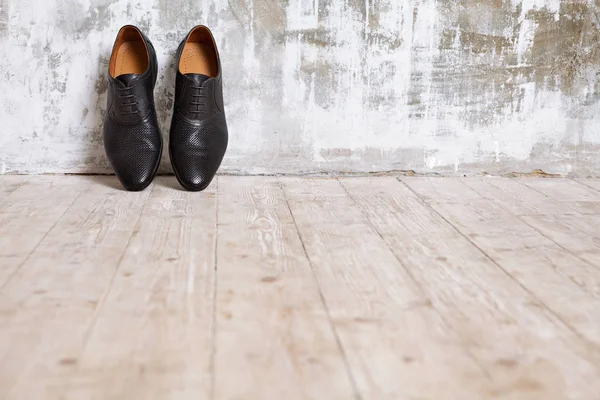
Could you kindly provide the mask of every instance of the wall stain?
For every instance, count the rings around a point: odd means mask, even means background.
[[[10,0],[0,0],[0,38],[4,38],[8,35],[9,25],[8,17],[9,13],[9,4]]]
[[[541,169],[550,173],[599,174],[600,162],[595,155],[600,145],[600,113],[600,2],[568,0],[548,2],[541,8],[519,0],[318,0],[205,0],[110,0],[46,2],[37,15],[29,2],[0,0],[0,46],[13,56],[0,60],[0,83],[10,88],[16,83],[27,90],[9,92],[3,97],[0,118],[20,134],[0,139],[9,170],[102,170],[107,167],[102,148],[101,131],[106,104],[106,71],[114,34],[123,23],[136,23],[151,37],[159,54],[160,68],[156,97],[157,113],[166,140],[172,107],[175,68],[172,57],[179,42],[192,26],[203,23],[213,28],[223,60],[226,105],[232,140],[222,171],[228,173],[413,170],[417,172],[448,173],[478,170],[508,172]],[[43,112],[24,124],[25,108],[33,104]],[[33,140],[45,144],[24,158],[23,145]],[[52,153],[56,142],[68,149],[61,158]],[[70,71],[84,72],[76,81]],[[79,108],[64,113],[66,105]]]

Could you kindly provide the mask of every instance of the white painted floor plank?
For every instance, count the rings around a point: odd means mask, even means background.
[[[575,179],[577,182],[593,189],[599,192],[600,192],[600,179]]]
[[[58,399],[70,377],[76,369],[78,360],[96,315],[98,305],[111,281],[149,192],[130,193],[114,189],[112,185],[115,178],[108,177],[91,180],[80,177],[61,177],[53,181],[54,189],[43,192],[38,191],[28,194],[37,208],[42,201],[45,210],[49,210],[75,200],[0,292],[0,343],[0,399]],[[72,192],[84,181],[87,190],[78,197]],[[11,217],[21,219],[27,215],[21,212]],[[27,232],[22,232],[22,240],[28,240]]]
[[[545,194],[556,201],[585,201],[600,202],[600,193],[571,179],[566,179],[562,178],[558,179],[551,179],[538,178],[534,179],[522,179],[520,182]]]
[[[521,219],[534,228],[569,252],[597,267],[596,269],[587,267],[584,268],[592,273],[585,275],[578,273],[584,280],[580,280],[579,284],[585,286],[594,285],[596,294],[600,299],[600,215],[588,215],[584,216],[570,215],[555,215],[553,216],[523,216]],[[569,267],[573,272],[574,264]],[[578,263],[576,267],[581,266]]]
[[[493,203],[519,217],[520,222],[509,216],[500,214],[499,218],[504,218],[503,223],[513,221],[512,231],[523,230],[527,232],[533,232],[524,227],[523,222],[541,234],[534,233],[530,241],[525,243],[529,248],[528,252],[533,253],[536,246],[543,246],[546,251],[538,254],[549,259],[549,264],[566,276],[573,282],[600,299],[600,268],[590,268],[590,264],[600,265],[600,244],[596,242],[599,235],[595,227],[600,219],[600,215],[588,214],[589,208],[581,209],[578,202],[570,201],[557,201],[546,198],[545,204],[538,196],[545,196],[516,180],[503,179],[494,183],[494,189],[490,189],[489,180],[473,179],[460,179],[462,183]],[[510,193],[511,198],[507,201],[506,193]],[[573,260],[572,255],[583,261]],[[543,239],[540,234],[544,236],[547,240]],[[550,241],[558,246],[553,246]]]
[[[71,178],[48,176],[39,176],[30,178],[25,184],[21,185],[8,195],[0,206],[0,290],[24,262],[30,254],[81,193],[91,184],[88,178],[76,177]],[[8,176],[0,176],[0,181],[6,181]],[[10,177],[8,181],[14,181]],[[5,183],[5,187],[10,185]]]
[[[25,184],[30,178],[29,176],[21,175],[0,175],[0,210],[2,206],[2,203],[10,194],[21,186]]]
[[[383,177],[334,179],[330,178],[219,177],[205,193],[182,192],[173,177],[161,177],[144,193],[123,192],[114,177],[35,176],[22,178],[0,176],[0,399],[284,399],[422,399],[593,400],[600,394],[600,316],[599,213],[600,193],[594,180],[471,178],[400,178]]]
[[[214,260],[216,216],[216,184],[203,193],[192,193],[170,188],[172,177],[157,179],[116,272],[112,285],[105,299],[99,306],[100,311],[82,356],[77,362],[76,370],[65,399],[210,399],[212,377],[211,370],[211,357],[213,349],[213,312]]]
[[[345,400],[354,398],[354,392],[329,319],[320,297],[319,288],[305,254],[279,183],[276,178],[246,177],[219,177],[219,212],[217,268],[217,329],[215,363],[215,399],[316,399],[321,398]]]
[[[538,178],[536,179],[524,179],[520,180],[523,184],[540,192],[548,196],[551,201],[555,201],[561,203],[567,202],[580,213],[587,214],[600,214],[600,192],[580,183],[570,179],[550,179]]]
[[[501,207],[481,197],[457,202],[457,193],[462,193],[466,188],[477,195],[475,191],[469,188],[458,179],[405,178],[401,180],[427,201],[465,236],[486,253],[517,282],[521,284],[535,296],[567,326],[577,332],[590,347],[590,355],[597,357],[600,363],[600,351],[591,352],[592,349],[600,348],[600,326],[598,317],[600,313],[600,300],[596,296],[600,275],[598,270],[572,255]],[[582,285],[581,282],[590,282],[589,286]],[[438,196],[435,200],[431,200],[433,195]]]
[[[341,181],[390,248],[422,288],[451,329],[458,334],[465,345],[490,375],[493,383],[483,398],[524,399],[538,399],[593,398],[600,388],[597,365],[581,355],[588,349],[577,337],[550,314],[540,308],[535,298],[510,278],[468,240],[416,196],[413,192],[393,178],[349,178]],[[425,191],[428,197],[445,195],[444,186],[431,179],[433,189]],[[464,191],[458,186],[447,197],[453,200]]]
[[[459,180],[468,187],[474,190],[482,197],[492,201],[517,216],[524,215],[549,215],[572,214],[595,214],[600,213],[600,202],[590,201],[566,200],[558,201],[525,184],[532,179],[508,179],[496,177],[468,177]]]
[[[347,358],[362,399],[368,400],[401,399],[442,399],[450,393],[457,399],[483,399],[487,391],[488,379],[480,367],[468,354],[460,340],[448,331],[447,326],[432,308],[431,300],[422,294],[381,238],[372,228],[360,210],[337,181],[329,179],[300,179],[284,178],[282,182],[299,231],[316,274],[327,306]]]

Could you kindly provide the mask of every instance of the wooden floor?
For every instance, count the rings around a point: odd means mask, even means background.
[[[0,399],[114,399],[365,400],[600,399],[600,180],[469,178],[336,178],[219,177],[205,193],[181,192],[173,177],[161,177],[144,193],[122,192],[113,177],[59,176],[0,176]]]

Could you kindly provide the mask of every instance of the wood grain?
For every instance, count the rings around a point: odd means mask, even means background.
[[[219,177],[204,193],[183,192],[172,177],[161,177],[142,194],[121,191],[114,177],[0,177],[0,399],[152,399],[339,399],[374,400],[419,399],[596,400],[600,391],[600,259],[597,206],[600,193],[593,181],[484,178],[340,178]]]
[[[600,215],[588,215],[584,216],[570,215],[556,215],[552,216],[523,216],[522,220],[536,229],[555,243],[579,258],[584,260],[597,268],[584,267],[589,273],[585,275],[579,274],[584,279],[578,280],[580,285],[594,287],[596,295],[600,298]],[[581,264],[573,265],[573,264],[568,267],[572,271]]]
[[[343,185],[361,208],[369,220],[431,301],[434,308],[465,345],[468,350],[489,374],[492,383],[486,386],[486,394],[481,398],[540,399],[563,399],[576,394],[573,398],[586,398],[595,394],[599,387],[596,381],[598,373],[596,364],[581,355],[587,348],[575,335],[551,314],[541,308],[537,300],[501,270],[483,253],[443,218],[419,199],[413,192],[393,178],[341,179]],[[430,179],[419,183],[423,186],[428,183],[434,189],[425,191],[428,198],[436,196],[453,201],[465,190],[459,185],[445,197],[444,180]],[[412,186],[419,186],[412,178],[405,180]],[[465,197],[477,198],[472,192]]]
[[[89,184],[89,180],[79,177],[74,177],[70,179],[48,176],[37,177],[29,182],[16,187],[10,183],[15,181],[12,177],[1,176],[0,180],[5,188],[13,187],[15,190],[8,195],[0,205],[0,290],[20,267],[31,253],[81,193]]]
[[[219,216],[217,261],[217,334],[215,360],[215,399],[316,399],[325,396],[329,399],[352,399],[354,394],[344,360],[319,293],[319,288],[303,249],[280,185],[276,178],[220,177],[219,182]]]
[[[461,182],[492,202],[518,216],[521,222],[515,222],[514,218],[507,216],[503,219],[514,222],[512,229],[533,232],[532,242],[525,245],[529,247],[531,254],[538,243],[545,251],[539,254],[540,258],[548,260],[548,264],[575,283],[596,297],[600,299],[600,271],[596,268],[589,266],[600,262],[597,226],[600,215],[589,214],[590,208],[581,209],[578,202],[568,200],[560,201],[553,200],[517,180],[494,180],[494,189],[490,189],[490,179],[460,179]],[[523,223],[527,224],[531,229],[524,228]],[[573,260],[572,256],[576,257],[580,260]],[[547,239],[540,238],[540,234]],[[556,246],[550,245],[552,241]],[[532,229],[540,233],[536,234]]]
[[[426,178],[402,179],[406,184],[426,201],[475,245],[488,255],[513,279],[525,288],[546,307],[566,326],[573,330],[589,348],[586,353],[596,360],[600,343],[600,325],[597,320],[600,313],[600,303],[595,294],[595,287],[600,278],[598,271],[566,251],[501,207],[481,197],[462,201],[456,201],[456,194],[464,191],[467,187],[457,179],[452,178],[437,180]],[[592,282],[590,286],[580,284],[588,281]],[[432,195],[440,196],[432,201]]]
[[[493,177],[473,177],[459,179],[463,184],[472,189],[481,197],[492,201],[517,216],[524,215],[536,215],[591,214],[600,213],[600,204],[593,201],[580,201],[571,199],[561,200],[557,200],[533,188],[526,184],[527,182],[532,183],[534,179],[508,179]]]
[[[432,308],[431,300],[421,292],[378,234],[372,228],[361,211],[346,194],[342,186],[336,180],[284,178],[282,182],[296,223],[321,287],[322,292],[362,398],[367,399],[400,399],[404,398],[439,399],[452,392],[456,399],[480,399],[484,397],[487,376],[469,355],[460,339],[448,331],[447,325]]]
[[[19,175],[5,175],[0,177],[0,206],[1,208],[3,200],[7,197],[14,191],[24,184],[29,180],[29,176]]]
[[[585,214],[600,214],[600,193],[587,186],[570,179],[523,179],[521,182],[525,185],[538,191],[548,196],[550,202],[568,203],[580,213]]]
[[[54,208],[58,205],[61,218],[50,228],[51,221],[41,218],[48,232],[7,284],[0,290],[0,384],[0,399],[51,399],[60,397],[76,367],[91,327],[98,311],[97,307],[113,277],[118,263],[132,233],[149,192],[133,193],[116,190],[109,184],[114,178],[99,178],[93,182],[79,177],[50,178],[50,190],[29,192],[33,209],[47,210],[56,219]],[[73,186],[80,189],[83,182],[86,189],[78,198]],[[22,211],[11,216],[23,222]],[[37,236],[43,234],[31,226],[31,230]],[[21,240],[27,240],[28,231],[24,231]],[[32,187],[24,186],[23,191],[29,191]],[[50,197],[40,198],[41,193]]]
[[[186,399],[209,398],[211,390],[211,358],[213,343],[213,319],[214,253],[216,237],[216,184],[203,193],[190,193],[167,186],[171,178],[163,177],[157,179],[127,247],[120,261],[111,288],[99,306],[101,310],[83,353],[77,363],[77,372],[71,382],[66,399],[90,398],[107,399]]]
[[[588,187],[600,192],[600,179],[575,179],[575,181]]]
[[[546,179],[540,178],[536,179],[524,179],[520,182],[545,194],[556,201],[579,201],[583,202],[588,201],[596,202],[600,201],[600,193],[573,180],[569,179]]]

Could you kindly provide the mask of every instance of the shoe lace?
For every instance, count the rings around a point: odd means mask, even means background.
[[[128,102],[122,102],[120,107],[124,107],[123,112],[124,115],[130,115],[140,113],[137,107],[138,103],[135,99],[135,95],[133,91],[133,87],[127,86],[129,87],[123,87],[119,88],[120,91],[119,98]]]
[[[191,85],[190,88],[197,91],[191,95],[190,105],[194,106],[194,110],[189,112],[198,116],[202,116],[206,115],[206,108],[207,104],[205,101],[201,101],[201,99],[206,98],[206,88],[202,86],[197,86]]]

